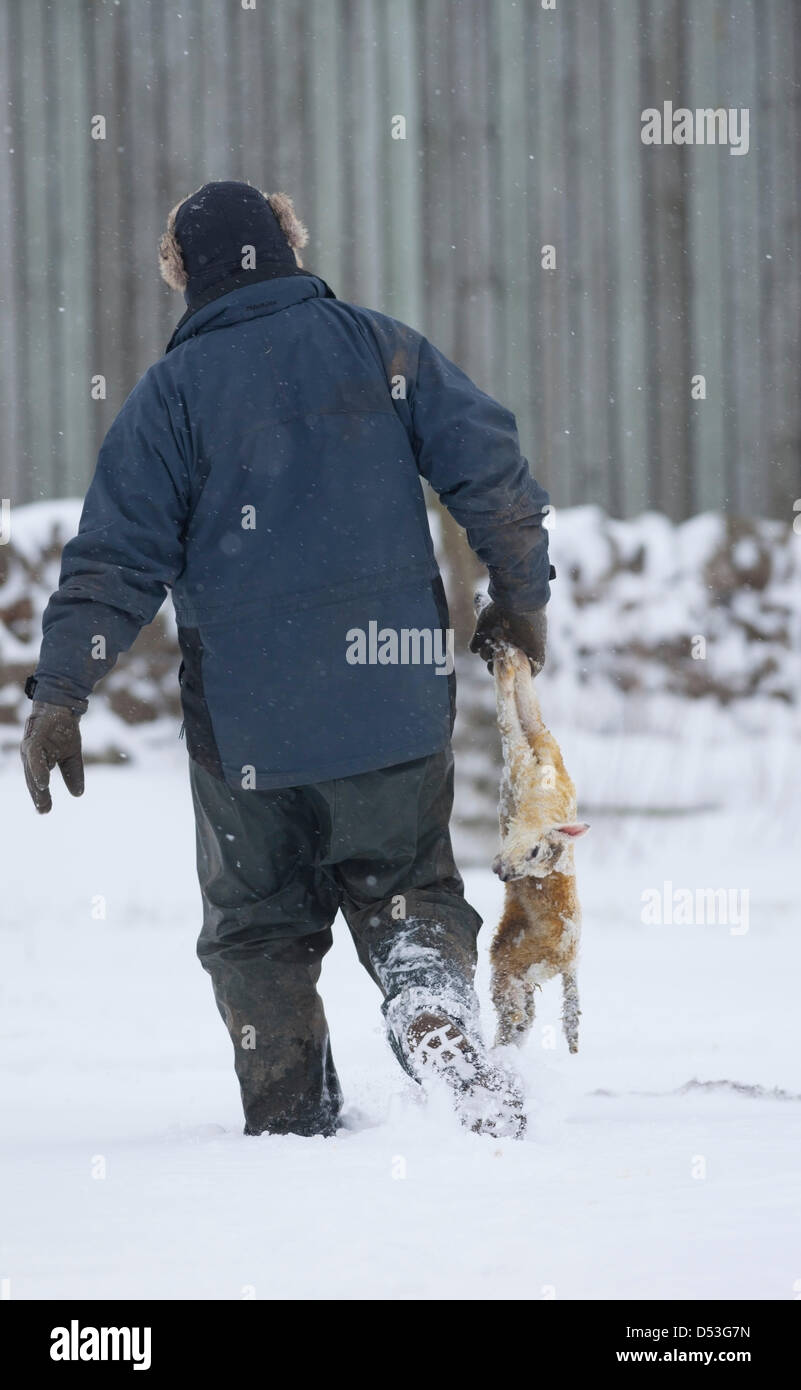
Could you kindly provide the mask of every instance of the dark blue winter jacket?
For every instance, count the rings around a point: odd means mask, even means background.
[[[423,756],[445,747],[451,732],[450,679],[419,633],[440,633],[448,622],[419,476],[428,479],[490,570],[492,596],[511,607],[535,610],[549,599],[547,537],[541,521],[547,498],[521,458],[513,415],[480,391],[421,335],[389,317],[341,302],[313,275],[297,274],[241,287],[208,303],[182,321],[165,355],[147,371],[124,404],[104,441],[76,536],[65,547],[59,586],[45,612],[35,698],[84,709],[89,693],[172,590],[183,657],[181,689],[189,754],[232,786],[265,789],[347,776]],[[387,642],[387,632],[414,634],[405,646]]]

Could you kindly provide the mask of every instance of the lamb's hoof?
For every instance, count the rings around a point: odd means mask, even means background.
[[[515,866],[511,864],[500,855],[497,855],[492,863],[492,870],[499,878],[503,883],[513,881],[523,876]]]

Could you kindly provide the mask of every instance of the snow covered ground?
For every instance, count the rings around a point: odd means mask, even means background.
[[[594,812],[592,833],[577,850],[584,916],[582,1052],[570,1059],[558,1033],[556,988],[544,991],[537,1029],[520,1061],[532,1103],[530,1133],[520,1144],[468,1135],[438,1105],[426,1105],[398,1069],[382,1038],[377,991],[361,971],[342,921],[322,979],[338,1068],[348,1100],[348,1129],[332,1140],[243,1137],[228,1040],[193,949],[199,921],[190,802],[181,749],[131,768],[90,767],[81,803],[57,786],[53,815],[40,821],[28,803],[20,771],[13,764],[0,771],[0,798],[5,809],[1,951],[3,1167],[0,1277],[10,1298],[646,1299],[655,1297],[792,1299],[801,1291],[798,1203],[801,1116],[797,1011],[801,954],[796,887],[791,879],[798,810],[736,796],[737,778],[756,786],[751,763],[766,756],[753,741],[731,750],[729,809],[627,814],[623,802],[655,761],[637,740],[620,739],[602,775],[582,744],[568,758],[579,786],[615,778],[617,808]],[[747,922],[730,923],[644,924],[642,894],[684,888],[749,889]],[[481,987],[486,985],[486,949],[503,890],[486,870],[467,871],[468,893],[485,918]],[[696,773],[697,805],[703,807],[703,768]],[[787,766],[791,745],[768,760]]]

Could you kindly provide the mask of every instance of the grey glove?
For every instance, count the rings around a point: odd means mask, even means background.
[[[79,726],[79,717],[69,707],[34,700],[31,712],[26,722],[20,750],[28,788],[38,813],[45,814],[51,810],[52,804],[49,787],[50,771],[58,764],[68,791],[74,796],[81,796],[84,790],[84,773]]]
[[[479,654],[492,673],[492,661],[497,645],[506,644],[514,646],[528,656],[533,674],[537,675],[544,665],[546,652],[547,624],[546,612],[544,608],[527,612],[513,612],[502,608],[494,602],[489,602],[479,614],[474,634],[469,645],[470,651]]]

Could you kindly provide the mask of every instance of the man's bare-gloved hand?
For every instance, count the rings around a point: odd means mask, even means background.
[[[537,675],[544,665],[546,652],[547,622],[545,608],[526,612],[513,612],[502,608],[494,602],[489,602],[479,613],[474,634],[469,645],[470,652],[479,654],[492,673],[492,660],[497,646],[504,643],[514,646],[528,656],[533,674]]]
[[[20,749],[27,785],[37,811],[43,814],[51,810],[52,804],[49,786],[50,772],[56,765],[60,768],[65,785],[73,796],[80,796],[84,790],[84,773],[79,726],[79,717],[69,707],[34,700],[31,712],[27,720]]]

